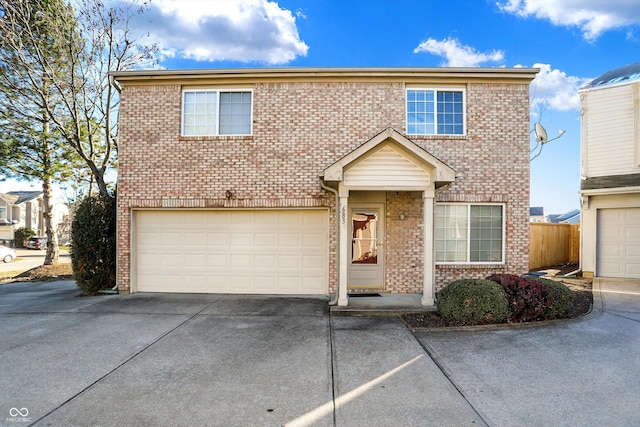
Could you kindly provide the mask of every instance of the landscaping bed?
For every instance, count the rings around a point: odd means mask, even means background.
[[[577,265],[564,265],[560,266],[555,266],[542,270],[548,273],[543,277],[556,281],[561,282],[571,290],[574,297],[569,310],[563,318],[576,318],[584,315],[590,312],[593,304],[592,283],[591,279],[587,279],[580,277],[560,277],[576,270]],[[467,323],[459,323],[447,321],[440,316],[437,311],[430,312],[410,313],[402,315],[403,321],[411,328],[428,328],[464,326]]]
[[[40,281],[73,280],[73,273],[71,263],[59,263],[55,265],[42,265],[26,271],[13,277],[5,279],[8,282],[17,282]]]

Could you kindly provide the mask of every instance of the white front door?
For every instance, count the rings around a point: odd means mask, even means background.
[[[350,207],[350,230],[351,241],[349,259],[348,289],[366,288],[384,288],[384,204],[375,204],[371,203],[363,204],[354,203]]]

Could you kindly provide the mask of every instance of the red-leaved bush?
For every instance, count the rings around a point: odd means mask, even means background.
[[[546,311],[553,303],[553,297],[550,293],[546,285],[537,280],[508,274],[496,274],[488,277],[486,279],[499,283],[505,291],[512,314],[510,321],[515,322],[522,322],[543,319]]]

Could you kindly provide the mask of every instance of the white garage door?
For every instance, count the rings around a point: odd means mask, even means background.
[[[328,215],[326,210],[199,211],[164,210],[160,211],[136,211],[135,216],[135,291],[142,292],[233,293],[252,294],[328,294]]]
[[[602,277],[636,278],[640,278],[640,208],[622,208],[618,209],[598,209],[597,240],[597,258],[596,275]]]

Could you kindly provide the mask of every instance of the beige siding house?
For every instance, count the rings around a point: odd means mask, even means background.
[[[15,230],[23,227],[31,229],[39,236],[44,236],[43,201],[42,192],[38,191],[14,191],[6,193],[0,193],[0,240],[6,244],[13,245]]]
[[[582,119],[581,124],[581,222],[581,268],[586,276],[625,278],[640,278],[640,62],[612,70],[597,78],[580,91]]]
[[[315,295],[337,295],[338,305],[347,305],[350,294],[368,292],[421,294],[423,305],[433,305],[435,292],[452,280],[464,277],[484,277],[493,273],[525,273],[528,265],[529,219],[529,84],[538,70],[521,68],[330,69],[270,68],[119,72],[113,74],[121,89],[118,195],[118,287],[121,292],[176,292]]]
[[[45,236],[43,192],[39,191],[12,191],[7,193],[0,193],[0,244],[4,244],[13,245],[16,230],[20,228],[26,228],[31,229],[39,236]],[[66,218],[69,212],[67,205],[58,200],[53,200],[53,215],[52,219],[57,228]]]

